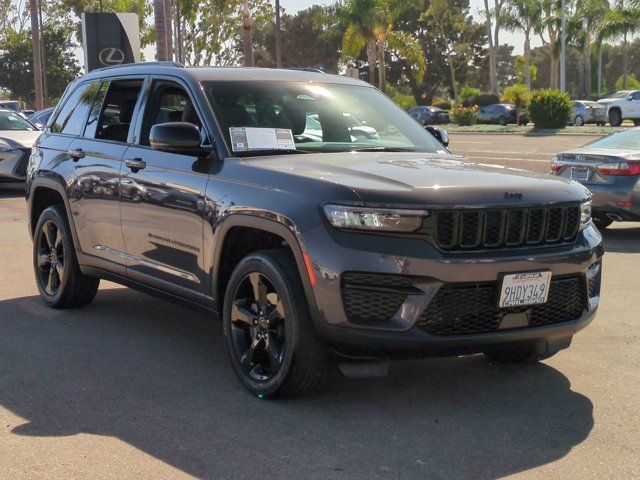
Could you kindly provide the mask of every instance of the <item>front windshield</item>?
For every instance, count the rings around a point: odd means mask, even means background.
[[[261,154],[260,148],[250,151],[236,149],[236,143],[231,141],[230,129],[246,128],[277,129],[279,136],[283,130],[294,139],[288,151],[311,152],[336,152],[366,150],[394,150],[436,153],[447,153],[446,149],[406,113],[380,92],[370,87],[310,82],[204,82],[205,91],[227,140],[237,155]],[[277,154],[278,150],[264,147],[262,154],[271,153]]]
[[[620,132],[598,140],[587,145],[589,147],[594,148],[611,149],[634,150],[640,150],[640,130],[633,129]]]
[[[0,111],[0,131],[3,130],[7,131],[8,130],[14,131],[15,130],[27,130],[32,131],[36,130],[36,127],[26,120],[20,115],[14,112]]]

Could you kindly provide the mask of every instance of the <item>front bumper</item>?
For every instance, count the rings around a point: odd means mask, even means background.
[[[0,151],[0,182],[20,182],[26,180],[26,171],[30,153],[30,149],[12,149],[14,150]]]
[[[304,234],[305,243],[313,264],[316,281],[313,290],[317,311],[313,312],[316,329],[321,337],[340,352],[356,355],[380,355],[400,357],[454,355],[479,352],[508,343],[531,342],[556,350],[568,345],[572,335],[583,328],[591,321],[599,303],[599,280],[596,291],[587,285],[587,273],[592,265],[599,263],[604,253],[600,234],[593,226],[586,227],[573,246],[532,249],[517,251],[500,251],[458,254],[448,254],[441,252],[424,240],[340,232],[321,224]],[[585,298],[582,313],[568,321],[547,325],[454,335],[432,335],[426,331],[420,319],[425,310],[443,286],[474,283],[497,283],[504,273],[551,270],[553,277],[579,276],[584,282],[585,292],[589,291],[589,299]],[[344,301],[342,280],[346,272],[361,272],[394,275],[410,278],[419,292],[406,298],[388,322],[369,324],[357,321],[347,315]]]

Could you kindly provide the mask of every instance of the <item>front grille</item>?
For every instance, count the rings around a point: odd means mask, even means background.
[[[21,177],[25,177],[26,175],[29,158],[31,153],[30,149],[21,149],[21,156],[14,168],[13,173],[16,176]]]
[[[345,312],[351,322],[371,325],[379,324],[389,321],[398,310],[410,293],[421,293],[413,287],[409,278],[396,275],[386,275],[362,273],[346,273],[342,278],[342,296]]]
[[[580,216],[580,205],[557,205],[548,207],[479,209],[444,210],[434,212],[435,242],[442,249],[447,251],[487,249],[516,248],[526,246],[549,246],[573,243],[579,230]]]
[[[502,309],[498,308],[497,303],[499,285],[495,282],[474,284],[449,284],[442,286],[418,320],[417,325],[431,335],[443,336],[488,333],[497,331],[505,314],[527,312],[530,327],[554,324],[577,319],[582,315],[586,304],[586,282],[582,276],[552,278],[547,304],[537,306]]]

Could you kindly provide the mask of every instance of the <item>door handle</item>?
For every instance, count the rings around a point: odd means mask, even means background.
[[[69,152],[66,153],[71,157],[74,162],[80,160],[78,159],[84,158],[86,154],[83,150],[82,148],[75,148],[77,149],[67,151]]]
[[[146,162],[140,158],[132,158],[134,159],[129,159],[125,160],[125,165],[129,168],[135,173],[140,170],[145,168],[146,166]]]

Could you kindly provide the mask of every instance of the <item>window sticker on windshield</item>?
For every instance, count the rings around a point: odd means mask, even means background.
[[[234,127],[229,128],[232,147],[232,151],[237,152],[256,150],[295,150],[296,148],[292,132],[290,129],[274,128]]]

